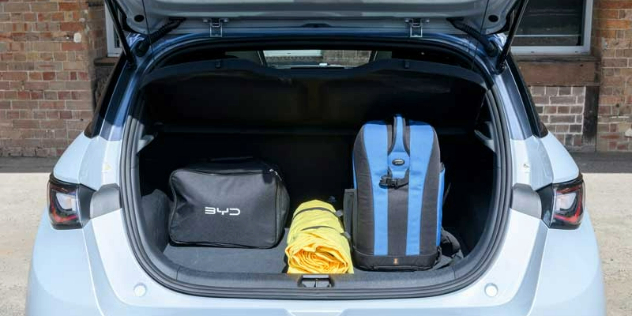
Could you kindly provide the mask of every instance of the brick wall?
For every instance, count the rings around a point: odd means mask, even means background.
[[[601,82],[599,108],[597,150],[602,151],[632,151],[632,1],[626,0],[617,1],[607,0],[596,0],[594,5],[595,9],[593,27],[593,54],[601,58]]]
[[[536,108],[542,121],[561,143],[571,150],[584,150],[584,145],[582,142],[583,136],[584,108],[586,96],[586,87],[538,86],[531,86],[530,88]]]
[[[91,119],[93,102],[107,72],[95,69],[93,62],[96,58],[105,56],[104,6],[101,0],[0,0],[0,156],[58,156]],[[585,150],[596,147],[599,151],[632,151],[632,0],[595,0],[594,5],[592,51],[602,65],[597,70],[601,88],[596,92],[586,93],[586,87],[568,87],[576,82],[540,82],[531,88],[543,120],[553,134],[572,150]],[[332,63],[347,63],[367,57],[365,51],[352,56],[343,52],[328,52],[322,59]],[[584,113],[597,113],[597,95],[599,100],[596,140],[586,141],[586,135],[595,135],[595,125],[587,127]]]
[[[104,8],[101,1],[74,0],[70,1],[46,1],[11,0],[0,3],[0,156],[59,156],[70,142],[81,132],[92,116],[95,71],[92,65],[94,58],[104,56],[106,51],[104,37]]]

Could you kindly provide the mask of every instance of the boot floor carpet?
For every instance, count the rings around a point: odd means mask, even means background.
[[[208,272],[239,273],[261,273],[272,274],[285,273],[287,269],[287,259],[285,255],[285,249],[287,245],[287,237],[288,229],[286,229],[282,241],[275,248],[265,249],[239,248],[223,248],[199,246],[184,246],[168,244],[163,253],[172,261],[177,264],[190,269]],[[374,271],[364,271],[355,267],[355,274],[382,274]],[[383,272],[385,276],[394,272]],[[456,238],[460,240],[460,236],[456,234]]]
[[[283,239],[275,248],[265,249],[239,248],[224,248],[197,246],[184,246],[168,244],[163,252],[165,256],[175,263],[190,269],[209,272],[244,273],[282,273],[286,271],[286,265],[285,250],[287,243],[287,228]]]

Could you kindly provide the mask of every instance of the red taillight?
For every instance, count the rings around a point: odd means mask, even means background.
[[[57,229],[64,229],[81,228],[82,226],[78,195],[78,185],[70,184],[62,182],[51,177],[48,186],[48,202],[49,216],[53,227]]]
[[[584,211],[585,203],[585,192],[583,179],[581,174],[577,179],[563,183],[555,184],[545,189],[541,190],[540,195],[542,200],[543,212],[543,219],[548,226],[552,228],[567,229],[573,229],[579,227],[581,223]]]

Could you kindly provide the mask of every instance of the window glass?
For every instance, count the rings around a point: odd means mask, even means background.
[[[583,46],[585,0],[530,0],[527,7],[526,11],[513,44],[515,46]]]
[[[371,51],[341,50],[278,50],[276,51],[264,51],[265,60],[268,66],[276,68],[306,68],[317,67],[344,68],[355,67],[369,62]]]

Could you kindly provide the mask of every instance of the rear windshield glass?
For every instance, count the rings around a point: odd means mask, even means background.
[[[345,68],[356,67],[368,63],[371,57],[371,51],[349,50],[267,50],[263,52],[266,62],[269,67],[278,68],[307,68],[320,67]]]

